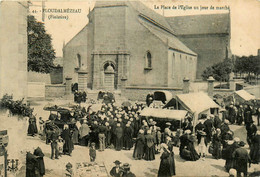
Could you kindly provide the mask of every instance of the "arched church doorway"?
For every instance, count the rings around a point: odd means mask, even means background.
[[[106,90],[114,90],[115,88],[115,67],[112,63],[108,62],[110,63],[106,63],[104,66],[104,86]]]

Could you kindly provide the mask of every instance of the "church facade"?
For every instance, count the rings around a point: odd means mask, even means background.
[[[120,89],[131,86],[144,87],[181,87],[183,82],[184,77],[189,78],[193,82],[196,78],[198,58],[200,55],[191,49],[180,39],[167,18],[158,14],[141,3],[137,1],[120,1],[118,2],[96,2],[94,9],[88,14],[89,23],[73,38],[64,46],[63,51],[64,64],[63,69],[64,83],[66,77],[71,77],[73,83],[79,82],[79,74],[84,69],[87,79],[87,87],[91,89],[108,89],[106,90]]]

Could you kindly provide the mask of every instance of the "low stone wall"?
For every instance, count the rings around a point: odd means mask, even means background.
[[[147,94],[151,92],[153,93],[153,92],[158,90],[161,91],[166,90],[171,92],[173,96],[177,94],[181,94],[183,92],[181,88],[177,88],[155,87],[154,88],[148,87],[139,87],[129,86],[124,89],[121,90],[121,95],[125,97],[132,101],[145,101],[146,99]]]
[[[65,95],[65,85],[59,84],[51,85],[49,84],[45,86],[45,97],[48,98],[57,98],[61,97]]]
[[[235,90],[227,89],[214,89],[213,94],[213,95],[218,94],[224,97],[227,96],[231,95],[234,91]]]

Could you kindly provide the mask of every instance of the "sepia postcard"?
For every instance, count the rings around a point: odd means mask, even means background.
[[[121,177],[219,176],[260,176],[260,143],[260,84],[259,80],[260,70],[260,0],[254,0],[83,0],[60,0],[30,1],[0,0],[0,177],[106,177],[110,176]]]

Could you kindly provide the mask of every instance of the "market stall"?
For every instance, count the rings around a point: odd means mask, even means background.
[[[242,104],[244,103],[255,99],[255,97],[256,96],[252,95],[246,91],[244,90],[238,90],[240,91],[236,91],[232,94],[231,95],[232,99],[233,97],[233,102],[236,104]]]
[[[165,123],[167,122],[171,122],[173,131],[174,130],[176,130],[181,127],[181,122],[185,117],[187,115],[188,111],[184,110],[173,110],[163,109],[149,108],[145,108],[141,111],[140,115],[146,119],[147,119],[147,121],[151,118],[157,122],[157,126],[161,127],[162,131],[165,127]]]
[[[198,121],[198,119],[201,115],[202,114],[213,114],[217,113],[220,106],[215,103],[206,93],[200,92],[196,92],[198,93],[179,94],[176,95],[176,109],[181,110],[185,110],[192,114],[193,116],[193,125],[196,125]]]

